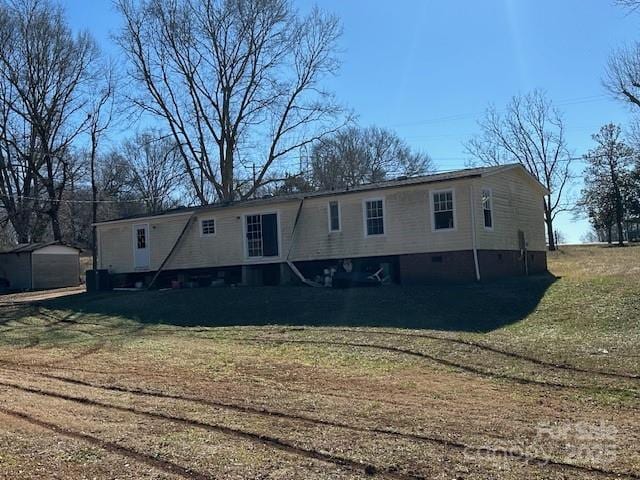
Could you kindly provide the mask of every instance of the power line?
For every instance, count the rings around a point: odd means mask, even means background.
[[[41,202],[58,203],[70,203],[83,204],[104,203],[112,204],[125,203],[142,203],[155,200],[166,197],[152,197],[133,199],[121,199],[99,200],[94,201],[92,200],[64,199],[56,199],[18,195],[4,195],[0,194],[1,198],[9,199],[30,200]]]
[[[470,112],[431,118],[412,122],[402,123],[389,125],[389,127],[401,127],[421,125],[461,120],[469,118],[478,117],[484,114],[486,111],[478,111],[474,112]],[[602,94],[580,97],[576,97],[553,103],[554,106],[567,106],[601,101],[608,97],[608,95]],[[499,113],[504,112],[508,109],[506,108],[494,110]]]
[[[133,199],[118,199],[94,200],[66,199],[54,199],[31,196],[15,195],[6,195],[0,194],[0,198],[10,199],[29,200],[44,202],[71,204],[91,204],[95,203],[102,204],[128,204],[143,203],[164,198],[164,196],[152,197],[145,197]],[[585,162],[591,159],[598,158],[607,158],[607,154],[595,155],[588,156],[586,155],[562,158],[556,161],[565,163],[567,162],[580,161]],[[451,161],[471,161],[472,157],[443,157],[440,159],[431,159],[436,163],[444,160]],[[448,168],[444,169],[437,169],[429,170],[428,174],[434,174],[445,173],[457,170],[456,168]],[[302,175],[311,176],[313,170],[309,168],[297,172],[292,176],[298,176]],[[402,175],[402,172],[387,172],[394,176]],[[638,155],[628,155],[620,158],[634,158]]]

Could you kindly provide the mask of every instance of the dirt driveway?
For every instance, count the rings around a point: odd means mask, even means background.
[[[55,298],[82,293],[86,291],[86,287],[83,285],[75,287],[68,287],[56,289],[27,292],[4,294],[0,294],[0,306],[3,305],[18,303],[27,303]]]

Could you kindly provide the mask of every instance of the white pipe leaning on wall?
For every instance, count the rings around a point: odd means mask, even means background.
[[[475,200],[473,184],[470,184],[470,198],[471,220],[472,244],[472,248],[473,252],[475,269],[476,279],[478,282],[481,279],[479,266],[477,246],[476,229],[475,204]]]

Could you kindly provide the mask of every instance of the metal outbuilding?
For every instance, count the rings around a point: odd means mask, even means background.
[[[21,244],[9,251],[0,253],[0,282],[7,288],[11,290],[23,290],[50,289],[80,285],[80,269],[79,256],[80,250],[57,242],[44,243]]]

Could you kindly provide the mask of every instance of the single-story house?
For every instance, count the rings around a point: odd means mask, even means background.
[[[275,196],[199,207],[176,209],[157,215],[124,218],[97,223],[99,269],[108,269],[116,284],[150,283],[160,270],[160,283],[167,285],[177,278],[216,279],[229,283],[280,284],[301,278],[312,279],[343,268],[377,270],[383,268],[386,276],[397,282],[470,281],[546,271],[546,249],[543,203],[547,190],[518,163],[503,166],[476,168],[393,180],[339,190]]]
[[[9,251],[0,253],[0,279],[4,287],[13,290],[51,289],[80,285],[80,275],[79,250],[56,242],[43,243],[21,244]]]

